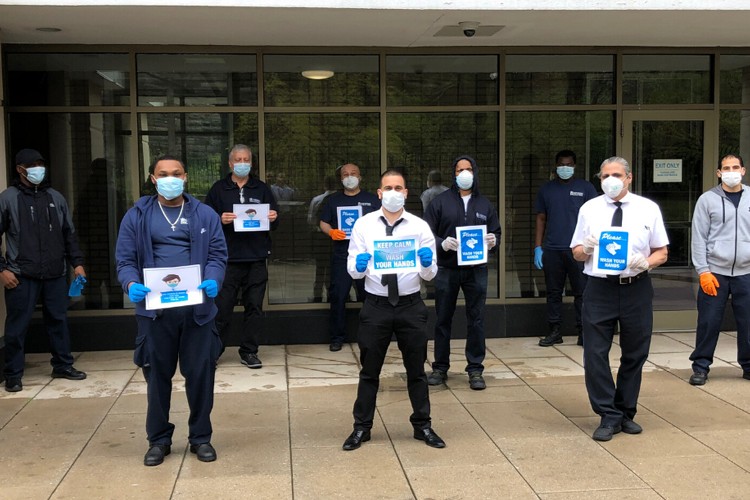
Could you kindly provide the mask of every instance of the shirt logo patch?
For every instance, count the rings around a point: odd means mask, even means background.
[[[247,202],[250,203],[259,204],[262,202],[258,199],[252,198],[248,198]]]
[[[579,197],[583,197],[584,195],[584,193],[582,192],[570,191],[569,194],[571,196]]]
[[[180,224],[182,225],[186,225],[188,224],[188,220],[185,218],[181,218],[180,220]]]
[[[475,215],[476,219],[480,220],[481,221],[487,221],[487,216],[483,214],[476,212]]]

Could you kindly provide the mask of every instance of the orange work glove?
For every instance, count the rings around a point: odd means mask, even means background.
[[[712,296],[717,296],[717,288],[719,288],[719,282],[711,272],[706,272],[701,274],[700,274],[699,278],[701,287],[705,294]]]
[[[343,230],[337,229],[331,229],[329,232],[329,236],[330,236],[332,240],[338,241],[345,240],[346,238],[346,234]]]

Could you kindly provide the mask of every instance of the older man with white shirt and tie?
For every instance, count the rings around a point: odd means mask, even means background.
[[[580,209],[576,227],[570,244],[575,259],[584,262],[584,271],[589,277],[583,298],[582,319],[583,325],[585,381],[592,409],[601,417],[600,425],[593,434],[593,440],[608,441],[620,431],[630,434],[639,434],[643,429],[634,421],[642,375],[642,368],[648,356],[653,324],[653,288],[648,271],[666,262],[668,239],[660,209],[656,203],[630,192],[633,176],[628,161],[619,157],[610,157],[601,164],[599,174],[604,194],[585,203]],[[618,322],[620,335],[621,358],[615,384],[609,362],[609,353]]]

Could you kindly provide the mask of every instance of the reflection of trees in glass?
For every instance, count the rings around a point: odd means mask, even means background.
[[[310,80],[303,77],[298,73],[284,72],[286,73],[264,73],[264,89],[266,106],[374,106],[379,104],[378,77],[377,72],[367,73],[341,72],[337,73],[331,78],[324,80]]]

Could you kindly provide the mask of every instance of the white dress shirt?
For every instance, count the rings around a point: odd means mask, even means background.
[[[620,200],[622,204],[623,220],[622,228],[629,233],[629,259],[632,254],[637,253],[647,257],[651,254],[651,250],[667,246],[669,242],[659,206],[654,201],[629,192]],[[586,236],[593,234],[598,237],[602,231],[611,229],[612,218],[616,208],[612,199],[605,195],[601,195],[584,203],[579,212],[576,227],[570,244],[571,248],[582,245]],[[591,276],[600,277],[607,277],[604,273],[594,273],[594,257],[590,255],[584,264],[584,273]],[[619,275],[623,277],[638,275],[637,271],[627,268]]]
[[[367,246],[368,241],[384,238],[386,234],[386,227],[380,217],[385,216],[382,208],[359,218],[354,224],[349,245],[347,263],[347,270],[353,279],[365,278],[365,290],[371,294],[388,297],[387,285],[381,284],[381,275],[372,275],[370,271],[372,266],[372,256],[365,272],[357,272],[356,267],[356,256],[362,253],[371,253]],[[431,248],[433,255],[432,264],[428,267],[423,267],[418,263],[419,272],[397,273],[399,296],[409,295],[420,291],[420,277],[428,282],[437,275],[436,250],[434,236],[427,223],[420,218],[404,210],[401,215],[402,222],[393,228],[393,236],[413,236],[417,238],[417,250],[426,247]]]

